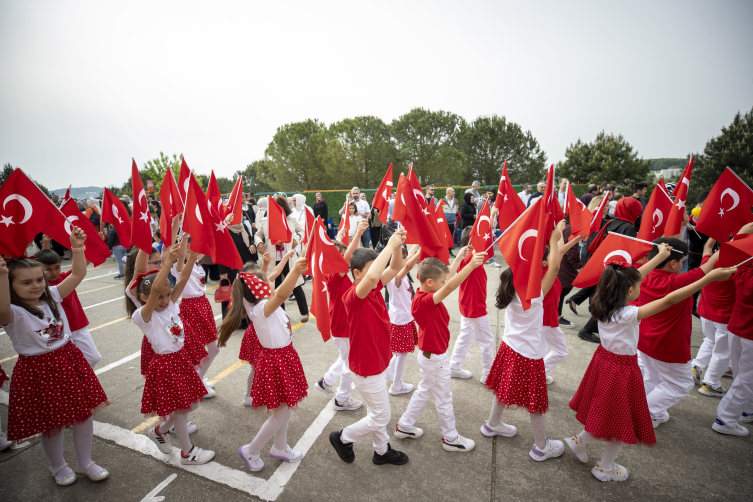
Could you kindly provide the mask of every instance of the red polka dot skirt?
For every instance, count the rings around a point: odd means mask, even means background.
[[[283,403],[287,404],[290,408],[296,408],[298,402],[307,396],[308,383],[298,354],[291,344],[283,348],[271,349],[263,347],[254,364],[254,374],[251,395],[254,409],[265,407],[269,410],[275,409]]]
[[[255,362],[262,349],[256,333],[254,327],[253,323],[249,323],[249,327],[245,330],[241,344],[239,356],[239,359],[249,362],[251,365],[255,365]]]
[[[71,427],[86,420],[101,409],[110,404],[94,372],[81,351],[72,343],[68,343],[51,352],[34,356],[26,356],[20,355],[14,369],[10,385],[8,420],[8,440],[19,442],[43,433],[50,435],[49,431],[61,427]],[[52,431],[52,436],[58,432]]]
[[[197,407],[207,393],[206,389],[193,364],[185,348],[177,352],[165,354],[156,354],[152,359],[149,366],[142,397],[142,404],[141,413],[148,417],[159,415],[162,420],[168,420],[173,413],[187,413]]]
[[[151,359],[154,357],[155,353],[151,345],[145,335],[142,339],[141,352],[141,372],[142,376],[146,377]]]
[[[416,346],[418,342],[418,332],[415,325],[415,322],[411,321],[410,323],[403,325],[390,324],[390,348],[393,353],[403,353],[414,352]]]
[[[1,367],[0,368],[0,388],[4,383],[4,382],[10,379]]]
[[[548,409],[548,397],[543,359],[529,359],[519,354],[502,341],[485,384],[486,388],[494,392],[500,404],[504,404],[504,408],[512,410],[522,408],[531,413],[546,413]]]
[[[642,376],[637,360],[637,355],[618,355],[610,352],[600,345],[595,352],[576,393],[568,405],[576,414],[576,418],[593,437],[603,441],[620,442],[630,445],[652,446],[656,440],[646,399]]]
[[[192,298],[183,298],[180,304],[180,317],[182,321],[186,337],[190,336],[200,341],[203,346],[217,340],[217,329],[211,305],[206,296],[201,296]]]

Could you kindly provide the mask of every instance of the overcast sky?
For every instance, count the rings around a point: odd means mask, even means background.
[[[328,124],[347,117],[372,114],[388,122],[415,107],[449,110],[469,119],[497,113],[533,132],[552,163],[564,159],[565,148],[579,138],[591,142],[600,130],[623,134],[644,158],[674,157],[697,151],[739,112],[753,107],[753,5],[752,1],[510,2],[489,1],[269,2],[53,1],[3,0],[0,4],[0,162],[20,167],[48,187],[119,185],[129,177],[131,156],[140,164],[160,154],[183,153],[192,170],[227,176],[260,158],[279,125],[314,117]]]

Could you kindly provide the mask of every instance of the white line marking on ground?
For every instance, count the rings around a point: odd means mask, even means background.
[[[165,497],[163,496],[157,496],[157,494],[173,481],[177,478],[177,474],[172,474],[141,500],[141,502],[160,502],[164,501]]]
[[[123,300],[124,296],[121,296],[116,298],[102,302],[84,307],[83,306],[83,310],[86,310],[92,308],[109,303],[119,300]]]
[[[83,282],[96,279],[113,275],[117,273],[117,271],[114,271],[103,275],[89,278],[83,279],[82,282]]]
[[[96,370],[95,373],[97,376],[114,368],[134,359],[142,355],[140,350],[136,352],[119,360],[101,368]]]
[[[1,389],[0,390],[0,404],[8,405],[9,403],[9,394]]]

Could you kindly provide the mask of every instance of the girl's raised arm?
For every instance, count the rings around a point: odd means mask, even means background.
[[[147,301],[141,310],[141,316],[145,323],[151,322],[151,318],[155,307],[158,301],[165,284],[170,269],[172,265],[177,259],[179,252],[179,245],[176,244],[169,247],[164,254],[164,262],[158,272],[153,284]]]
[[[188,260],[180,274],[180,275],[171,293],[171,299],[175,304],[182,295],[182,292],[192,273],[194,265],[198,256],[198,252],[191,251],[189,254]]]
[[[0,324],[7,325],[11,323],[14,315],[11,307],[9,278],[9,271],[6,263],[2,255],[0,255]]]
[[[71,234],[71,246],[73,251],[72,268],[72,273],[57,286],[58,292],[63,299],[75,290],[75,288],[79,285],[86,275],[87,267],[83,249],[86,238],[85,232],[81,228],[73,226]]]

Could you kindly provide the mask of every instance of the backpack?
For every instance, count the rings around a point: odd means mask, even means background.
[[[100,225],[100,218],[99,214],[95,209],[89,219],[93,223],[95,227],[99,227]]]

